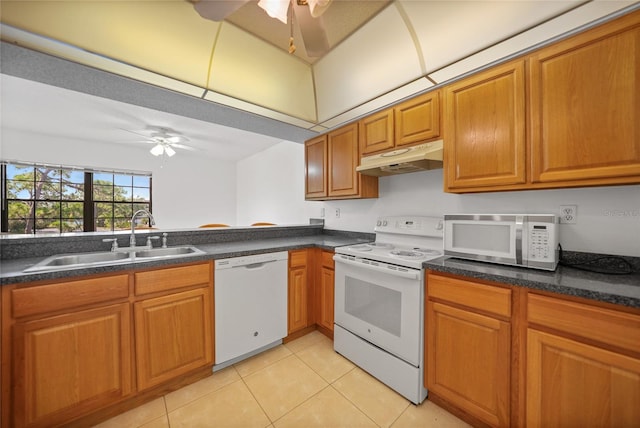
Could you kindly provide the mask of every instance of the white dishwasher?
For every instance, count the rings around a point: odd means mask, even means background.
[[[280,343],[287,334],[288,252],[277,252],[216,260],[214,273],[215,319],[215,369],[220,369]]]

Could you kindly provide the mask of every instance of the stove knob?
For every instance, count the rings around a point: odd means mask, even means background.
[[[379,220],[377,222],[377,226],[381,226],[382,222],[383,221]]]
[[[387,226],[388,225],[388,221],[386,220],[383,221],[383,226]]]

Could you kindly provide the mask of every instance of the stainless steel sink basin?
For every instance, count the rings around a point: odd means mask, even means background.
[[[125,253],[107,252],[101,252],[99,253],[89,253],[55,256],[45,265],[52,266],[62,266],[79,264],[92,263],[110,262],[129,258],[129,254]]]
[[[190,246],[182,246],[178,247],[157,248],[141,250],[134,253],[136,259],[145,258],[156,258],[176,256],[180,256],[200,254],[204,254],[204,252],[194,247]]]
[[[24,270],[24,272],[39,272],[93,267],[127,263],[151,261],[159,259],[167,259],[194,255],[205,254],[204,252],[192,246],[181,246],[175,247],[146,249],[134,248],[121,248],[114,252],[100,252],[68,254],[54,255]]]
[[[41,262],[24,270],[26,272],[35,272],[49,270],[60,270],[81,267],[97,266],[127,261],[131,261],[131,257],[130,253],[124,252],[96,252],[94,253],[84,253],[56,255],[49,257]]]

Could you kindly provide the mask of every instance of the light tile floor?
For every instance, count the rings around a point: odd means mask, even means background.
[[[100,424],[100,428],[143,427],[147,428],[210,427],[304,428],[375,427],[409,428],[426,427],[469,427],[465,423],[427,400],[418,406],[413,404],[335,352],[331,341],[319,332],[313,332],[303,337],[216,372],[212,376],[173,392]]]

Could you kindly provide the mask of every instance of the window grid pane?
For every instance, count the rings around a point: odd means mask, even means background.
[[[2,232],[36,234],[58,232],[99,231],[109,231],[130,228],[130,220],[134,211],[140,209],[151,210],[151,177],[147,175],[102,172],[98,171],[88,172],[71,169],[15,164],[6,164],[3,170],[5,174],[1,177],[5,184],[5,192],[2,196],[7,210],[3,215]],[[93,211],[93,223],[85,224],[84,214],[88,203],[88,212]],[[93,192],[85,193],[85,174],[93,185]],[[148,220],[144,219],[135,227],[148,227]]]

